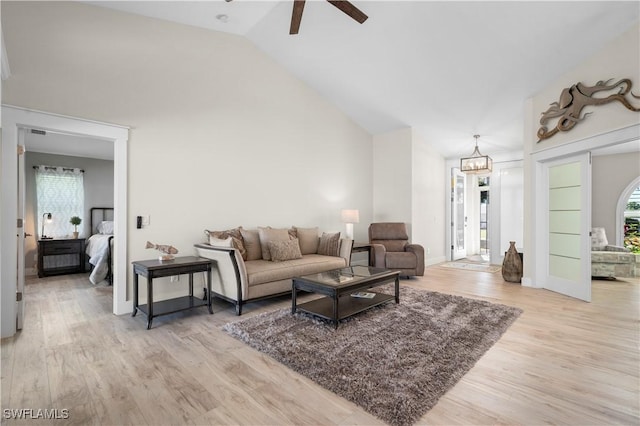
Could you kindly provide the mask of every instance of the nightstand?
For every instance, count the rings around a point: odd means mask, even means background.
[[[85,238],[79,238],[77,239],[44,239],[38,240],[38,276],[41,278],[46,276],[66,274],[81,273],[85,272]]]

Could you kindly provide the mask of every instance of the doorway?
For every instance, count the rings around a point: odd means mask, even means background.
[[[490,212],[490,176],[485,176],[483,177],[478,177],[477,181],[479,193],[479,247],[478,260],[484,263],[489,263],[490,259],[490,234],[489,230]]]
[[[130,312],[132,303],[127,300],[126,268],[127,260],[126,246],[127,236],[127,156],[128,128],[119,126],[8,106],[2,106],[2,143],[1,148],[3,199],[3,212],[0,231],[1,238],[0,247],[1,258],[0,263],[0,277],[2,281],[2,324],[1,337],[8,337],[15,334],[17,314],[21,309],[21,301],[16,301],[18,286],[16,270],[19,255],[15,238],[18,219],[25,219],[18,217],[18,162],[16,158],[19,144],[19,134],[27,129],[36,128],[41,130],[65,133],[92,138],[111,141],[114,149],[114,222],[115,234],[119,236],[114,247],[114,267],[113,312],[118,315]],[[18,226],[18,239],[24,238],[24,228]]]
[[[591,155],[592,151],[615,146],[636,140],[640,134],[640,124],[628,127],[558,146],[544,149],[532,154],[531,180],[534,184],[534,192],[531,201],[531,228],[533,232],[529,247],[533,253],[531,276],[523,277],[523,285],[546,288],[567,295],[589,301],[591,296],[591,242],[589,236],[592,206]],[[573,263],[572,267],[565,267],[564,263]],[[551,275],[562,280],[556,282]],[[573,214],[574,219],[569,218]]]

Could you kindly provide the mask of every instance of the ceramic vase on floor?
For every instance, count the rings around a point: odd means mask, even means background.
[[[504,280],[508,282],[520,283],[522,278],[523,273],[523,269],[522,260],[515,246],[515,242],[511,240],[510,245],[508,250],[505,255],[502,266],[502,275]]]

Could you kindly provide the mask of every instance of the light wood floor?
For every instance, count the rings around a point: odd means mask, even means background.
[[[147,331],[144,315],[115,317],[111,312],[111,288],[91,286],[86,275],[71,275],[58,278],[30,279],[26,287],[26,316],[24,330],[12,338],[2,340],[2,408],[68,409],[70,417],[64,424],[142,425],[179,424],[269,424],[350,425],[381,424],[375,417],[226,335],[220,328],[226,322],[238,320],[230,303],[215,302],[214,315],[207,315],[206,309],[154,319],[154,329]],[[420,424],[552,424],[591,425],[612,424],[638,425],[640,421],[639,340],[640,280],[593,281],[593,303],[585,303],[544,290],[532,289],[504,282],[499,273],[480,273],[435,267],[428,268],[424,278],[400,281],[404,285],[493,301],[522,308],[524,313],[470,371],[421,419]],[[248,305],[242,317],[290,305],[288,298]],[[38,419],[31,424],[49,424]]]

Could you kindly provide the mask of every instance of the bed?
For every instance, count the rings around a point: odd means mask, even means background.
[[[113,283],[113,274],[112,261],[113,245],[114,209],[111,207],[92,207],[90,211],[91,236],[87,239],[85,252],[88,256],[91,267],[91,272],[89,278],[93,284],[99,284],[106,279],[111,286]]]

